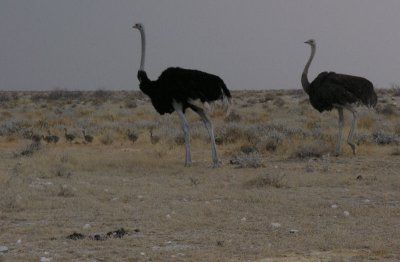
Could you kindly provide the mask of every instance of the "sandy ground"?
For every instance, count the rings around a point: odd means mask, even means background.
[[[90,145],[69,143],[62,140],[57,145],[42,143],[41,149],[29,156],[21,156],[19,152],[31,142],[25,139],[2,139],[0,143],[0,246],[6,246],[9,251],[0,256],[0,261],[100,261],[337,261],[400,261],[400,156],[392,153],[396,146],[360,145],[358,156],[353,156],[346,144],[342,156],[327,155],[302,159],[282,153],[261,154],[261,168],[239,168],[229,163],[239,143],[218,145],[223,167],[215,169],[211,168],[210,144],[200,139],[193,142],[193,167],[183,168],[184,146],[161,141],[153,146],[146,131],[135,143],[119,140],[109,146],[96,142]],[[101,237],[122,228],[128,233],[120,237]],[[74,233],[83,234],[82,240],[67,238]]]
[[[399,178],[400,162],[398,157],[375,158],[365,156],[331,158],[328,171],[316,160],[306,162],[276,158],[263,160],[265,167],[256,169],[237,169],[226,164],[220,169],[207,168],[208,160],[200,157],[210,152],[195,152],[198,160],[192,168],[183,168],[177,150],[172,151],[160,161],[145,163],[157,155],[150,149],[136,150],[132,148],[71,146],[63,149],[49,148],[41,157],[60,154],[73,156],[69,160],[81,167],[79,155],[96,154],[100,159],[95,164],[92,172],[75,170],[61,176],[45,177],[35,174],[23,177],[17,173],[26,165],[33,166],[32,159],[15,159],[7,152],[2,151],[1,175],[6,178],[8,187],[1,194],[9,199],[8,210],[1,210],[1,243],[10,249],[5,255],[6,261],[39,261],[39,257],[48,257],[56,261],[244,261],[250,260],[273,261],[331,261],[400,260],[400,207]],[[123,227],[129,234],[120,239],[108,239],[99,242],[91,239],[71,240],[66,237],[75,232],[87,235],[103,234]],[[250,183],[265,175],[279,177],[282,188],[258,183]],[[113,164],[112,156],[121,160]]]

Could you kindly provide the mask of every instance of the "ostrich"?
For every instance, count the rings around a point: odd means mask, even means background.
[[[65,137],[68,142],[73,143],[71,142],[75,139],[75,135],[71,134],[72,133],[67,133],[67,128],[64,128],[64,133]]]
[[[88,136],[83,128],[82,132],[84,139],[86,143],[92,143],[93,139],[94,139],[93,136],[89,135]]]
[[[214,135],[213,126],[211,121],[205,110],[210,103],[218,100],[222,101],[226,110],[228,110],[231,103],[231,95],[223,81],[220,77],[207,73],[196,70],[184,69],[176,67],[171,67],[162,72],[157,80],[151,81],[147,76],[145,69],[145,50],[146,46],[144,26],[139,23],[132,27],[138,29],[141,35],[141,58],[140,67],[137,74],[140,84],[139,86],[142,92],[149,96],[154,107],[159,114],[172,113],[176,111],[180,119],[185,139],[185,147],[186,151],[185,160],[185,166],[191,166],[192,162],[189,125],[185,115],[185,111],[188,107],[198,114],[204,123],[210,137],[212,149],[212,153],[213,167],[219,167],[219,162]]]
[[[353,142],[353,136],[357,120],[357,113],[355,106],[360,105],[364,105],[368,107],[375,107],[377,102],[377,96],[374,90],[373,84],[368,80],[364,78],[356,76],[342,74],[338,74],[333,72],[322,72],[310,83],[307,76],[309,67],[316,51],[316,45],[315,40],[311,39],[304,43],[311,45],[311,54],[309,59],[305,66],[301,79],[302,86],[304,90],[309,96],[311,105],[320,112],[327,110],[337,109],[339,114],[339,126],[338,139],[336,147],[336,155],[340,155],[344,120],[344,109],[350,111],[353,115],[352,125],[349,133],[347,142],[352,149],[354,156],[356,153],[356,146]]]

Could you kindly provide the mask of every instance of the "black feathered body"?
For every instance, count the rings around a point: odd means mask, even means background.
[[[333,72],[321,72],[310,85],[309,96],[311,105],[320,112],[333,109],[335,105],[362,104],[369,107],[374,107],[377,102],[377,96],[374,90],[373,85],[370,81],[364,78],[360,77],[342,74],[337,74]]]
[[[147,74],[143,71],[138,71],[138,78],[140,82],[139,87],[145,94],[149,96],[153,105],[158,113],[162,114],[174,112],[173,104],[173,100],[183,105],[183,110],[191,107],[190,100],[199,100],[202,102],[212,102],[226,97],[230,99],[231,95],[225,84],[221,78],[215,75],[203,72],[198,70],[184,69],[176,67],[171,67],[162,72],[162,73],[156,81],[152,81],[148,79]]]

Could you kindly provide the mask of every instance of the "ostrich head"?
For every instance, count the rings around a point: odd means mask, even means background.
[[[143,24],[139,23],[137,23],[132,27],[139,30],[143,30],[144,29]]]
[[[309,40],[305,42],[303,42],[312,46],[315,46],[316,44],[315,40],[313,39],[309,39]]]

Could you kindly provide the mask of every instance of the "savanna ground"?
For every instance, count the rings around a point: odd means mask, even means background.
[[[192,135],[193,167],[184,168],[184,149],[182,132],[176,115],[159,116],[140,92],[69,92],[61,90],[46,92],[0,92],[0,245],[9,249],[0,256],[1,261],[400,261],[400,117],[400,87],[378,91],[379,102],[376,111],[360,107],[358,128],[355,137],[358,147],[357,156],[353,156],[350,148],[344,140],[342,156],[333,156],[337,133],[337,111],[320,114],[312,108],[302,90],[282,91],[233,91],[234,102],[232,111],[227,117],[217,106],[212,113],[222,168],[211,169],[211,149],[206,130],[196,114],[188,112]],[[33,142],[36,136],[46,136],[50,133],[59,136],[59,143]],[[122,228],[128,232],[120,238],[105,234]],[[82,129],[95,138],[92,143],[84,142]],[[76,138],[71,142],[66,142],[64,128]],[[349,130],[351,115],[346,113],[345,133]]]

